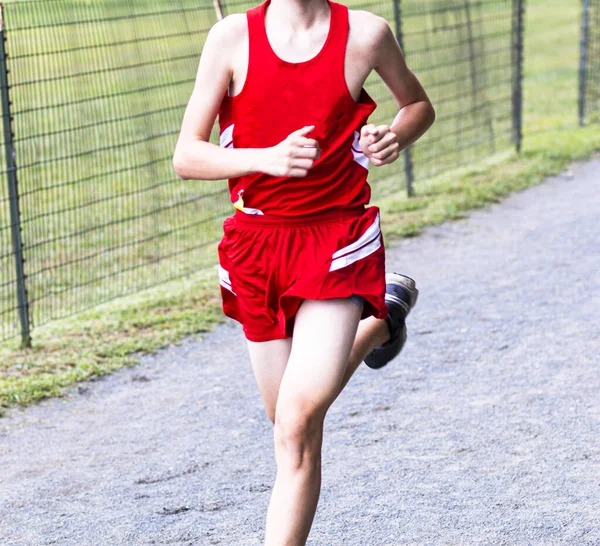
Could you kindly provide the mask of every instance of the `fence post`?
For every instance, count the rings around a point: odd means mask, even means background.
[[[0,3],[0,91],[2,104],[6,162],[6,167],[9,197],[12,239],[16,270],[17,292],[19,315],[21,325],[22,347],[31,347],[29,311],[28,297],[25,282],[23,248],[21,233],[17,171],[13,141],[12,126],[12,118],[10,110],[11,103],[9,96],[8,70],[6,61],[7,57],[5,44],[4,21],[4,6]]]
[[[414,187],[413,189],[414,175],[411,145],[404,150],[405,167],[405,171],[407,182],[407,193],[409,197],[414,196]],[[395,30],[396,38],[402,51],[404,52],[403,36],[402,32],[400,0],[393,0]]]
[[[217,18],[218,21],[221,21],[223,18],[223,14],[221,2],[220,0],[213,0],[213,2]]]
[[[579,84],[579,97],[578,101],[579,119],[580,126],[584,126],[585,122],[586,98],[587,70],[589,35],[589,0],[583,0],[583,10],[581,36],[580,55]]]
[[[512,36],[511,61],[512,67],[512,125],[513,141],[516,147],[517,152],[521,153],[522,137],[522,116],[523,104],[522,97],[523,63],[523,44],[524,6],[525,0],[513,0],[512,7]]]

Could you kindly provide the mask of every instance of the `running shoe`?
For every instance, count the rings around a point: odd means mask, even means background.
[[[375,369],[383,367],[400,353],[407,339],[407,334],[405,321],[412,308],[416,305],[418,294],[415,281],[411,278],[398,273],[387,273],[386,278],[386,288],[385,301],[388,308],[388,316],[386,320],[390,334],[390,339],[370,352],[365,359],[366,366]]]

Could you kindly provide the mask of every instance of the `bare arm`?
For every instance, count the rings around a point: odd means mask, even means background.
[[[225,149],[209,142],[210,134],[218,113],[221,102],[227,91],[233,75],[232,60],[241,35],[246,32],[245,16],[230,16],[215,25],[209,33],[201,56],[194,89],[185,112],[173,159],[174,169],[182,179],[215,180],[233,178],[257,172],[263,172],[276,176],[304,177],[320,153],[317,142],[305,137],[314,127],[300,128],[276,147],[261,149]]]
[[[393,162],[399,157],[400,152],[420,138],[431,126],[435,119],[435,111],[424,89],[416,77],[406,64],[403,54],[390,27],[384,20],[377,18],[372,20],[373,28],[372,36],[373,60],[374,68],[391,91],[400,109],[391,126],[383,125],[379,126],[367,125],[362,129],[360,146],[376,167]]]

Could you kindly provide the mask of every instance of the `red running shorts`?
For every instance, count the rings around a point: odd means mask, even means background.
[[[219,261],[219,277],[224,313],[242,324],[246,339],[259,342],[292,337],[294,318],[304,299],[319,300],[335,298],[348,298],[354,295],[364,298],[363,319],[371,315],[383,320],[388,315],[385,300],[385,256],[383,238],[380,230],[379,209],[372,206],[326,212],[304,217],[284,217],[248,214],[238,211],[223,222],[224,235],[218,247]]]

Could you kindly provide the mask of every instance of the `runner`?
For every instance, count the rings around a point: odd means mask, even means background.
[[[362,361],[372,368],[381,368],[398,354],[406,341],[405,320],[419,295],[413,279],[396,273],[385,275],[385,256],[378,208],[369,205],[371,193],[367,180],[369,163],[379,167],[397,160],[401,151],[421,137],[434,121],[435,112],[423,88],[407,65],[387,21],[368,12],[351,10],[331,0],[268,0],[244,14],[228,16],[211,29],[201,56],[195,88],[187,107],[174,157],[174,167],[180,178],[199,180],[227,179],[235,213],[224,221],[224,235],[219,246],[219,273],[224,313],[242,323],[256,380],[273,427],[277,474],[268,509],[265,542],[266,546],[305,545],[320,495],[322,434],[325,414]],[[369,124],[367,119],[377,106],[363,88],[366,78],[375,69],[398,102],[399,112],[390,126]],[[218,114],[222,146],[207,142]]]

